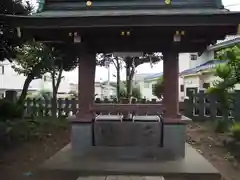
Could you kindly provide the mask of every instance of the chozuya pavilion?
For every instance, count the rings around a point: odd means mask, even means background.
[[[231,12],[223,8],[221,0],[94,0],[90,1],[80,0],[40,0],[40,5],[37,13],[30,16],[5,16],[6,21],[16,27],[20,36],[48,43],[57,43],[77,49],[79,57],[79,111],[74,117],[70,117],[72,124],[72,137],[71,144],[66,147],[45,163],[44,167],[53,170],[71,172],[88,175],[121,174],[144,175],[162,175],[167,179],[181,178],[183,179],[220,180],[220,173],[213,167],[198,153],[185,143],[185,127],[189,119],[179,114],[178,95],[178,54],[182,52],[201,52],[209,45],[220,39],[224,39],[226,35],[236,34],[240,17],[240,12]],[[164,85],[165,91],[163,104],[94,104],[94,81],[96,62],[96,54],[100,52],[162,52],[164,61]],[[121,113],[131,113],[133,118],[126,120],[122,119]],[[116,115],[95,115],[101,111]]]

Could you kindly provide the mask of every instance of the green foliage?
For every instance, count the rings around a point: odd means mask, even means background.
[[[73,99],[77,99],[78,95],[79,94],[75,91],[71,91],[67,94],[70,94],[70,98]]]
[[[29,96],[28,97],[28,98],[41,99],[51,99],[52,97],[52,92],[48,91],[48,90],[43,89],[38,92]]]
[[[136,86],[134,86],[132,90],[132,96],[137,99],[141,99],[142,97],[141,90],[140,92],[140,87]]]
[[[142,97],[141,93],[140,88],[139,86],[134,86],[132,90],[132,97],[137,99],[141,99]],[[124,83],[123,82],[120,86],[120,97],[123,98],[127,98],[127,93],[126,88]]]
[[[22,118],[24,111],[24,107],[21,106],[17,104],[15,104],[4,99],[2,100],[0,100],[0,121],[3,121],[11,119]]]
[[[220,65],[216,68],[215,72],[215,76],[216,76],[220,79],[215,81],[214,80],[213,86],[207,90],[207,93],[214,95],[217,97],[221,104],[221,108],[225,111],[223,115],[223,119],[218,121],[217,122],[216,131],[224,131],[230,125],[231,121],[229,121],[228,113],[230,109],[230,104],[231,104],[233,100],[230,95],[229,92],[233,90],[236,84],[240,83],[240,52],[240,45],[238,45],[234,46],[234,47],[221,50],[221,51],[217,52],[217,58],[221,60],[228,60],[228,63],[224,65]]]
[[[4,61],[2,60],[7,59],[9,60],[13,58],[15,58],[15,47],[22,44],[23,43],[23,39],[22,39],[17,36],[17,32],[16,29],[12,28],[12,26],[9,26],[6,21],[4,24],[0,26],[0,31],[3,33],[0,33],[0,40],[1,38],[0,45],[0,61]],[[27,15],[32,12],[33,9],[31,4],[30,4],[28,0],[24,5],[21,0],[1,0],[0,13],[2,15],[8,15],[6,14],[15,15]]]
[[[222,118],[222,119],[215,120],[214,124],[214,128],[215,132],[219,133],[223,133],[227,131],[229,127],[229,122]]]
[[[27,141],[36,140],[40,140],[45,137],[47,137],[52,134],[51,133],[52,130],[64,129],[68,128],[69,124],[69,122],[65,119],[52,119],[48,118],[44,117],[46,118],[26,119],[20,119],[16,121],[10,120],[4,121],[0,121],[0,139],[1,147],[4,148],[14,146],[22,143]]]
[[[48,69],[47,68],[49,65],[48,57],[46,57],[45,52],[45,48],[43,44],[42,43],[34,42],[28,42],[22,45],[23,46],[16,47],[16,51],[17,53],[16,58],[12,67],[18,74],[22,74],[26,76],[32,75],[31,76],[34,78],[39,78],[44,74],[46,73]]]
[[[231,75],[236,79],[237,79],[238,82],[240,82],[240,72],[239,74],[240,70],[240,44],[239,44],[235,46],[230,48],[224,49],[218,52],[217,55],[218,58],[221,59],[229,60],[228,64],[231,69]]]
[[[234,123],[230,129],[230,131],[232,135],[236,140],[240,141],[240,123]]]
[[[163,76],[161,76],[157,81],[157,82],[154,86],[152,90],[153,91],[153,95],[158,97],[160,100],[162,98],[164,91],[163,80]]]

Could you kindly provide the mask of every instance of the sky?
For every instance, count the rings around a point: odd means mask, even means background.
[[[163,71],[163,62],[161,61],[153,66],[152,68],[149,63],[146,63],[141,65],[137,67],[136,72],[137,73],[159,73]],[[222,0],[223,3],[225,7],[226,8],[232,11],[240,11],[240,0]],[[107,69],[103,67],[96,67],[96,76],[95,81],[106,81],[108,78],[108,69]],[[76,69],[70,72],[65,72],[64,75],[67,80],[71,83],[77,83],[78,81],[78,69]],[[116,81],[116,77],[113,76],[116,74],[116,70],[114,66],[112,64],[110,67],[110,81]],[[124,80],[126,75],[125,72],[124,67],[121,73],[121,80]],[[31,0],[34,5],[36,4],[37,0]]]

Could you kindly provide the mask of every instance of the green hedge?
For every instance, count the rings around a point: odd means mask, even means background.
[[[64,118],[59,119],[47,118],[48,117],[40,118],[35,118],[27,119],[23,118],[23,113],[24,108],[10,102],[1,99],[0,104],[0,138],[1,148],[14,146],[19,144],[20,143],[28,141],[35,139],[40,139],[45,136],[49,134],[53,129],[54,128],[64,128],[68,127],[68,121]]]

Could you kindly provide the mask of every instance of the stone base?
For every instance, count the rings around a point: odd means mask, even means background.
[[[71,142],[73,151],[78,155],[85,155],[88,151],[94,147],[119,147],[119,155],[123,155],[127,153],[130,159],[135,158],[137,154],[151,154],[153,148],[158,149],[163,148],[167,149],[177,157],[184,157],[185,153],[185,145],[186,123],[179,123],[180,121],[179,119],[176,124],[171,121],[157,122],[148,122],[142,121],[130,122],[108,121],[98,121],[94,123],[84,123],[77,121],[73,121],[72,124]],[[139,152],[134,154],[134,151]],[[151,150],[148,148],[151,147]],[[130,156],[134,156],[131,158]]]
[[[100,122],[102,121],[98,121],[94,123],[94,134],[95,144],[96,146],[119,147],[139,147],[139,146],[143,148],[146,147],[161,147],[162,145],[162,138],[161,140],[162,134],[162,123],[160,122],[122,122],[106,121]]]
[[[74,153],[70,144],[61,150],[43,164],[42,168],[43,172],[50,172],[53,176],[53,172],[56,176],[59,174],[68,174],[69,176],[72,174],[80,176],[105,176],[116,175],[149,176],[163,176],[167,180],[174,179],[197,179],[216,180],[220,180],[221,176],[219,172],[205,159],[194,149],[189,145],[185,143],[185,158],[179,159],[164,160],[160,161],[147,160],[127,161],[129,160],[116,159],[113,157],[107,160],[101,158],[103,151],[99,154],[95,151],[90,152],[83,157],[80,157]],[[106,158],[108,155],[108,150],[105,153]]]
[[[163,127],[163,147],[168,149],[173,152],[176,156],[184,157],[185,155],[185,149],[186,131],[186,125],[184,124],[164,124]]]
[[[93,139],[93,132],[92,123],[85,123],[73,122],[71,128],[71,140],[72,148],[73,152],[79,155],[84,155],[93,145],[94,144]]]

